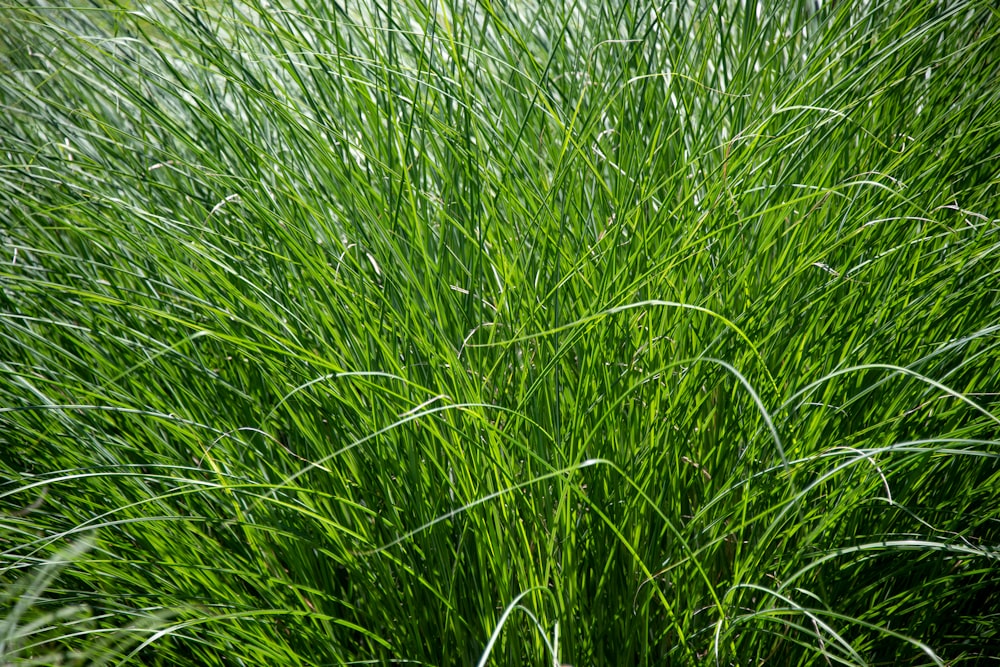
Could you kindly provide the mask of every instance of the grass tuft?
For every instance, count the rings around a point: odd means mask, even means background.
[[[385,4],[250,0],[17,2],[0,2],[0,591],[0,663],[125,665],[560,664],[986,665],[1000,656],[1000,499],[1000,191],[1000,18],[991,2],[590,3],[396,0]]]

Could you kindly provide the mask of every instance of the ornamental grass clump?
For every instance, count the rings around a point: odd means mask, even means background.
[[[590,3],[212,1],[147,3],[20,0],[0,5],[0,582],[11,611],[0,610],[0,663],[188,665],[642,665],[987,664],[1000,656],[1000,350],[1000,18],[991,2]]]

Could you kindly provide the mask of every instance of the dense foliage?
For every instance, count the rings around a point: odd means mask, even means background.
[[[1000,657],[1000,197],[1000,17],[993,2],[632,2],[398,0],[379,5],[291,0],[6,2],[0,12],[0,662],[31,664],[261,665],[422,664],[426,665],[981,664]]]

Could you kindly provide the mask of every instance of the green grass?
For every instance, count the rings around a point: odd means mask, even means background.
[[[993,664],[1000,652],[1000,19],[993,2],[664,3],[391,1],[382,6],[282,0],[167,2],[5,0],[0,7],[0,593],[0,662],[18,664],[271,665],[856,665]]]

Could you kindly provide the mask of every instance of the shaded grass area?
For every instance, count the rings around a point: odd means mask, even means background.
[[[0,465],[1,657],[13,663],[260,665],[423,664],[985,664],[998,656],[999,314],[1000,17],[989,2],[788,3],[777,10],[734,3],[387,3],[215,2],[134,4],[122,1],[53,6],[29,1],[0,7]]]

